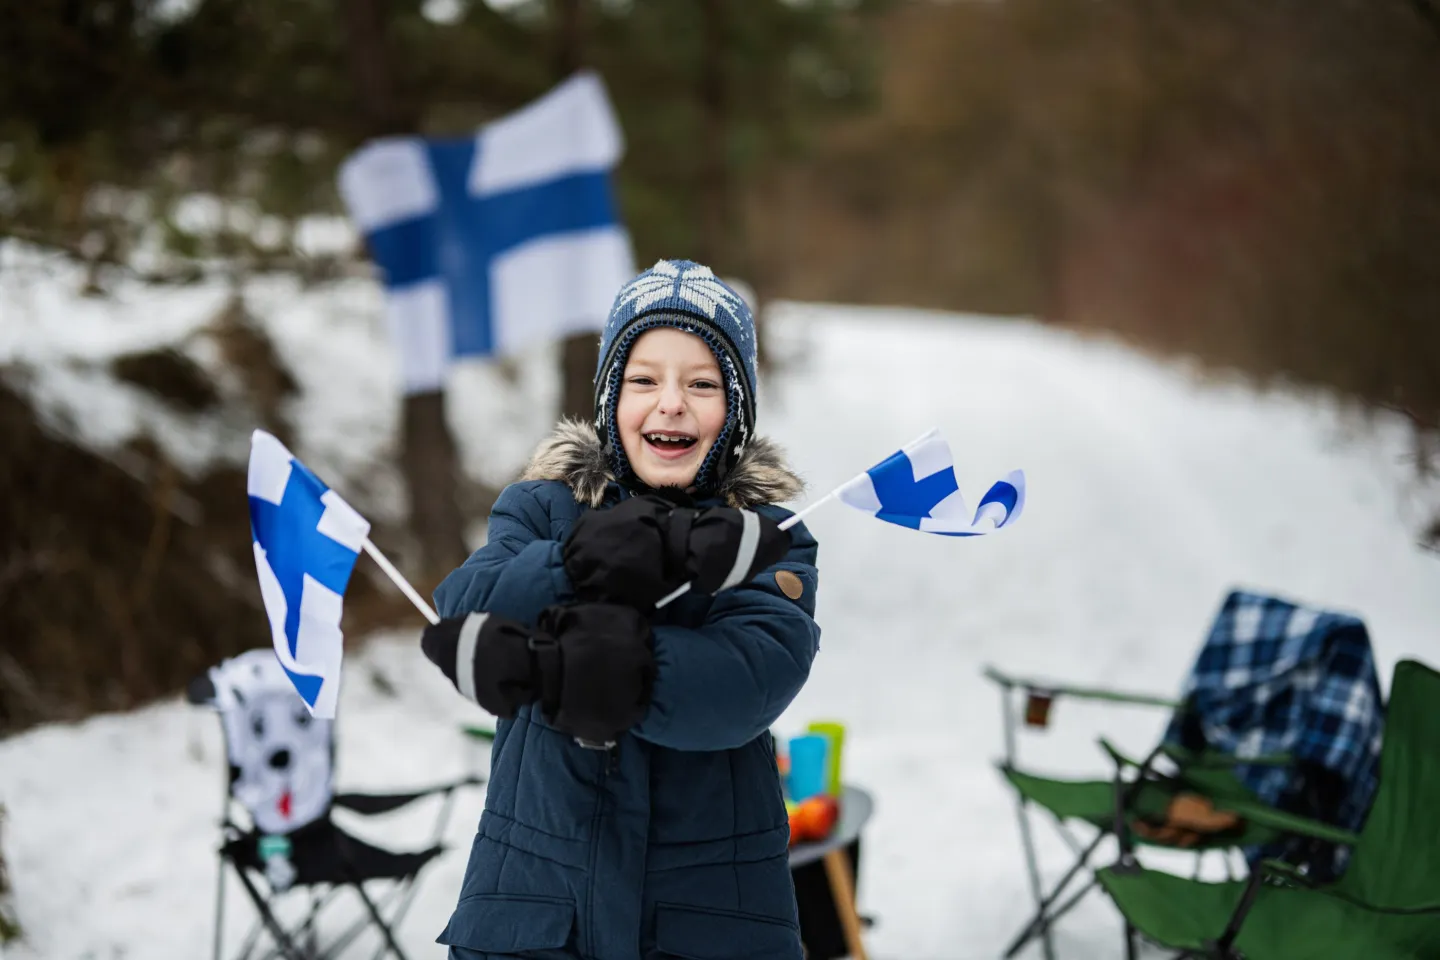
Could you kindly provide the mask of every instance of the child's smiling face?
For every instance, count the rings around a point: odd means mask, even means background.
[[[651,487],[677,486],[688,490],[726,422],[726,399],[722,375],[714,353],[701,338],[674,328],[658,327],[639,335],[629,352],[616,409],[616,424],[628,462],[638,478]]]

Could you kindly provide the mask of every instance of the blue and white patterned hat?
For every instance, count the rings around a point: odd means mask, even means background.
[[[753,315],[742,297],[715,276],[709,267],[686,260],[662,260],[620,289],[604,329],[595,380],[595,426],[617,479],[625,481],[632,473],[616,428],[614,415],[619,396],[621,379],[630,348],[641,333],[658,326],[674,327],[701,337],[716,355],[725,383],[727,402],[726,424],[698,473],[695,484],[702,490],[711,490],[735,463],[754,430],[757,350]]]

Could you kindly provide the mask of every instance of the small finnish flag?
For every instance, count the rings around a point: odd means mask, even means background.
[[[602,328],[617,291],[634,275],[632,247],[613,196],[611,172],[624,150],[621,131],[599,76],[584,70],[534,102],[481,128],[474,136],[450,139],[390,137],[369,142],[345,161],[339,173],[339,191],[385,280],[388,321],[399,348],[405,392],[414,394],[440,388],[453,357],[510,355],[535,343]]]
[[[360,551],[364,548],[371,525],[295,458],[277,438],[259,429],[253,432],[247,484],[254,553],[262,596],[278,661],[314,716],[333,719],[336,712],[343,645],[340,627],[343,597]]]
[[[959,489],[950,448],[937,429],[930,432],[839,488],[838,497],[849,505],[891,523],[925,532],[951,536],[973,536],[991,533],[1014,523],[1022,513],[1025,497],[1025,474],[1017,469],[992,485],[971,513]]]

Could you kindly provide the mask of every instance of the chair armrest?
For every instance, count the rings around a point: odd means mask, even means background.
[[[1343,845],[1353,845],[1359,840],[1358,835],[1329,824],[1277,810],[1257,800],[1226,793],[1213,793],[1202,784],[1186,781],[1183,766],[1178,778],[1186,791],[1208,797],[1216,810],[1233,813],[1257,825],[1283,832]],[[1144,761],[1138,761],[1125,755],[1105,738],[1101,736],[1098,743],[1117,765],[1117,775],[1127,767],[1151,773],[1154,756]],[[1177,779],[1165,775],[1166,780]]]
[[[984,677],[1007,689],[1018,688],[1045,692],[1054,697],[1065,697],[1130,705],[1152,706],[1173,709],[1179,707],[1179,701],[1151,695],[1129,693],[1101,688],[1052,683],[1007,675],[991,666],[986,666],[982,672]]]
[[[1250,800],[1228,796],[1212,798],[1216,809],[1233,813],[1253,823],[1285,833],[1308,837],[1341,845],[1353,845],[1359,841],[1358,835],[1333,825],[1277,810],[1257,800]]]
[[[464,778],[418,791],[400,794],[341,793],[333,796],[332,805],[343,808],[362,815],[375,815],[399,809],[417,800],[438,794],[448,793],[460,787],[484,784],[484,778],[473,776]]]
[[[1163,748],[1166,755],[1183,767],[1187,766],[1197,768],[1225,769],[1241,766],[1290,766],[1296,761],[1289,754],[1274,754],[1248,758],[1244,758],[1217,751],[1194,752],[1173,744],[1166,744]]]

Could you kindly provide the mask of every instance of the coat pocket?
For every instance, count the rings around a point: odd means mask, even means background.
[[[689,960],[801,960],[802,950],[797,928],[782,920],[746,914],[708,910],[669,904],[658,904],[656,915],[656,945],[662,956]]]
[[[543,957],[553,955],[546,951],[561,951],[570,941],[574,924],[575,904],[568,899],[502,894],[481,894],[461,899],[448,924],[437,939],[438,943],[488,954],[522,954]]]

